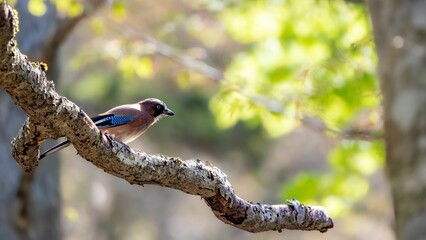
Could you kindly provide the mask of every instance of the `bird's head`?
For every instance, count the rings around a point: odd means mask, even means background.
[[[143,109],[153,117],[154,117],[155,121],[156,121],[163,117],[167,115],[171,116],[175,115],[174,112],[167,108],[166,104],[160,100],[155,98],[149,98],[139,102],[139,103]]]

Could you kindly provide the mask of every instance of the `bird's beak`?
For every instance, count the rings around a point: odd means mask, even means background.
[[[167,109],[164,109],[163,114],[171,116],[174,116],[176,114],[174,112],[169,109],[165,108]]]

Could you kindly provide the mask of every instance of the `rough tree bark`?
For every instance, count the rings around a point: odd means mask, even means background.
[[[410,0],[405,1],[393,0],[369,0],[368,4],[373,24],[374,34],[379,61],[379,71],[380,83],[383,96],[385,137],[386,147],[386,168],[391,187],[393,197],[395,217],[395,227],[397,238],[402,240],[425,239],[426,235],[426,137],[426,16],[426,1]]]
[[[49,160],[40,165],[35,174],[23,174],[12,157],[9,143],[16,134],[25,118],[25,114],[17,108],[9,96],[2,91],[0,95],[0,140],[0,237],[8,240],[21,239],[61,239],[60,213],[59,174],[58,170],[59,162],[54,159]],[[28,12],[28,0],[18,0],[15,6],[21,17],[20,27],[21,31],[16,37],[20,50],[24,52],[32,59],[48,63],[50,67],[48,77],[52,79],[58,79],[58,69],[56,64],[56,54],[60,45],[76,24],[87,15],[87,9],[83,15],[73,18],[61,17],[50,2],[46,2],[47,10],[43,16],[37,17]],[[91,0],[91,10],[95,10],[104,0]]]
[[[19,128],[25,116],[20,110],[16,108],[7,94],[0,93],[1,118],[0,123],[2,127],[0,131],[0,185],[0,237],[7,239],[60,239],[60,197],[58,187],[59,182],[58,167],[59,161],[48,161],[39,168],[36,175],[23,174],[16,164],[10,153],[9,143]],[[28,1],[20,0],[15,4],[22,17],[21,26],[22,32],[16,36],[20,44],[20,48],[33,58],[46,62],[54,66],[56,50],[59,45],[75,23],[77,19],[58,18],[55,8],[51,4],[47,3],[47,10],[45,15],[36,19],[27,10]],[[56,79],[58,75],[55,67],[53,67],[48,76]]]
[[[66,136],[71,142],[81,156],[106,172],[121,178],[132,184],[154,184],[177,189],[190,194],[201,196],[220,220],[235,227],[252,232],[287,229],[314,230],[324,232],[333,227],[333,222],[324,209],[319,207],[301,205],[296,201],[291,201],[289,205],[271,205],[250,203],[236,196],[225,174],[215,167],[198,160],[190,160],[184,161],[178,158],[172,158],[160,155],[151,155],[135,150],[100,133],[85,113],[77,106],[65,98],[56,93],[53,82],[47,80],[45,74],[45,68],[43,64],[31,62],[20,53],[13,38],[16,30],[17,18],[13,11],[3,2],[0,6],[0,70],[0,86],[8,92],[15,103],[25,111],[28,116],[27,120],[13,143],[13,155],[18,164],[27,172],[31,173],[37,168],[39,148],[45,139]]]

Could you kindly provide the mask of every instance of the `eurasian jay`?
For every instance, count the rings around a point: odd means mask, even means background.
[[[107,134],[124,143],[128,143],[134,140],[146,131],[151,126],[166,115],[173,116],[174,112],[167,108],[164,102],[154,98],[149,98],[134,104],[121,105],[111,109],[106,112],[91,118],[91,119],[103,134]],[[39,160],[51,154],[69,146],[72,143],[67,140],[51,148],[39,156]]]

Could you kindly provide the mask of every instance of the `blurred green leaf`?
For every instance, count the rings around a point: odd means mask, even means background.
[[[105,31],[105,23],[100,19],[95,17],[91,19],[90,24],[92,30],[95,34],[100,35],[104,33]]]
[[[135,75],[141,78],[148,78],[152,76],[153,74],[153,64],[151,59],[147,57],[141,57],[134,55],[125,55],[120,59],[118,63],[118,67],[122,73],[125,79],[130,79],[134,77]]]
[[[151,58],[147,57],[142,57],[138,59],[137,64],[135,67],[136,75],[142,78],[148,78],[152,77],[153,73],[153,64]]]
[[[30,13],[36,16],[43,16],[47,10],[47,8],[43,0],[30,0],[28,3],[28,9]]]
[[[84,10],[84,7],[81,2],[74,0],[53,0],[58,10],[67,14],[68,16],[73,17],[77,16],[82,14]]]
[[[329,158],[330,162],[332,166],[336,171],[344,173],[349,172],[355,172],[364,175],[371,175],[379,169],[383,167],[384,152],[383,149],[384,149],[383,142],[379,141],[372,142],[362,141],[349,141],[345,140],[345,141],[332,151]]]
[[[187,71],[181,71],[177,78],[177,83],[179,87],[183,90],[188,90],[190,86],[190,79],[189,72]]]
[[[325,207],[332,216],[337,217],[349,211],[354,203],[362,199],[367,195],[369,188],[369,184],[367,180],[361,176],[352,174],[345,175],[323,174],[308,172],[304,172],[299,174],[289,183],[282,187],[281,196],[284,199],[289,199],[294,198],[304,203],[316,205],[318,204]]]
[[[124,2],[122,1],[114,1],[112,7],[113,13],[116,18],[122,18],[126,16],[127,12],[127,8]]]

